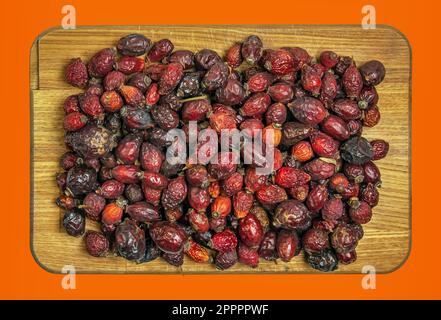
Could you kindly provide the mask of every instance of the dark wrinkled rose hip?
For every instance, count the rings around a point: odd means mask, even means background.
[[[92,256],[97,257],[101,257],[106,255],[109,249],[109,242],[107,238],[101,233],[94,231],[88,231],[85,236],[86,248],[87,252]]]
[[[65,71],[65,78],[67,82],[73,86],[79,87],[83,87],[87,84],[88,80],[88,74],[86,66],[82,61],[80,58],[76,58],[69,63]]]

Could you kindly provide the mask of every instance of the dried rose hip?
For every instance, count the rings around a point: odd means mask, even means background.
[[[284,188],[291,188],[298,185],[302,185],[307,183],[312,179],[309,175],[303,171],[295,168],[289,167],[281,167],[277,172],[275,176],[275,183],[280,186]]]
[[[363,163],[364,177],[364,182],[376,184],[376,183],[381,182],[381,174],[379,169],[374,162],[370,161],[369,161],[364,164]]]
[[[289,51],[281,49],[276,50],[272,50],[263,57],[264,61],[264,66],[267,70],[276,75],[285,75],[294,71],[295,67],[295,62],[293,57]]]
[[[320,94],[320,100],[327,106],[332,103],[332,102],[335,98],[337,95],[338,89],[338,85],[335,77],[333,73],[327,72],[326,71],[322,79],[322,82]]]
[[[176,207],[184,201],[187,196],[187,185],[183,176],[180,176],[176,178],[169,181],[167,188],[164,191],[162,195],[161,202],[162,206],[166,209],[171,209]]]
[[[277,253],[281,260],[285,262],[289,262],[295,256],[300,253],[300,242],[297,233],[293,231],[283,230],[278,233],[276,243],[276,247]]]
[[[149,51],[146,57],[150,62],[158,62],[162,60],[162,59],[166,57],[173,51],[174,47],[173,43],[169,40],[167,39],[163,39],[156,42],[155,42]]]
[[[344,89],[346,93],[349,98],[357,98],[360,94],[363,84],[362,78],[360,73],[354,64],[351,64],[345,71],[342,78],[342,82]]]
[[[381,83],[384,79],[386,72],[384,65],[380,62],[376,60],[372,60],[367,62],[360,67],[360,71],[363,81],[366,85],[375,86]]]
[[[342,217],[345,211],[345,208],[343,203],[341,199],[337,197],[335,197],[328,200],[324,203],[324,205],[321,210],[321,213],[324,220],[331,221],[333,222],[336,221]]]
[[[286,200],[287,198],[286,190],[276,185],[271,184],[267,184],[260,188],[256,192],[256,198],[261,204],[269,206],[275,205]]]
[[[339,142],[333,139],[333,138],[326,134],[321,132],[316,132],[318,133],[313,134],[310,139],[311,141],[311,145],[314,152],[316,155],[324,157],[333,158],[338,151],[339,149]]]
[[[351,219],[356,223],[361,224],[365,224],[369,222],[371,220],[372,216],[372,209],[366,202],[362,201],[355,204],[349,210],[349,214]]]
[[[317,158],[307,163],[303,166],[303,170],[306,172],[311,176],[311,180],[317,181],[318,180],[323,180],[329,178],[334,175],[336,167],[335,162],[329,160],[325,158]]]
[[[271,99],[275,101],[275,102],[286,103],[290,102],[293,98],[294,96],[294,92],[292,88],[289,84],[281,82],[279,82],[272,85],[268,88],[268,94],[270,95]]]
[[[140,201],[144,200],[143,192],[141,187],[137,184],[127,184],[125,188],[124,194],[125,198],[129,201],[129,203],[141,202]]]
[[[207,190],[196,187],[192,187],[189,189],[188,196],[188,202],[193,209],[200,211],[204,211],[210,204],[210,196]]]
[[[245,96],[245,91],[240,81],[233,79],[229,78],[225,86],[221,88],[217,89],[215,94],[216,98],[219,103],[232,106],[239,104],[244,100]]]
[[[227,252],[236,249],[238,242],[236,235],[229,229],[227,229],[223,231],[215,234],[212,238],[209,244],[211,248],[220,252]]]
[[[143,71],[144,70],[144,66],[145,64],[143,59],[131,56],[123,56],[118,60],[116,64],[115,69],[123,73],[124,74],[128,75]]]
[[[273,226],[277,228],[283,228],[293,230],[303,231],[311,222],[310,214],[308,210],[304,204],[296,200],[287,200],[279,204],[276,209],[274,213],[273,220]]]
[[[372,127],[376,126],[379,122],[381,117],[380,114],[379,110],[377,106],[373,106],[364,110],[363,117],[363,125],[368,127]]]
[[[145,54],[148,48],[150,47],[151,43],[150,39],[149,39],[144,36],[140,34],[130,34],[123,37],[118,41],[117,45],[117,49],[120,54],[124,55],[135,56],[139,56]]]
[[[342,141],[349,139],[350,135],[350,132],[346,122],[341,118],[334,115],[329,115],[321,124],[321,128],[324,132],[332,137],[337,140]]]
[[[77,207],[78,205],[78,201],[74,198],[70,196],[62,195],[61,195],[56,199],[56,203],[59,208],[66,210],[71,210]]]
[[[100,103],[100,98],[96,95],[89,93],[85,93],[78,95],[79,103],[81,110],[87,115],[94,118],[98,118],[102,117],[104,113],[104,109]]]
[[[320,63],[326,67],[328,69],[332,68],[338,63],[339,59],[339,57],[335,52],[331,51],[323,51],[320,55]]]
[[[88,231],[85,236],[86,248],[87,252],[92,256],[96,257],[100,257],[104,256],[108,253],[109,249],[109,242],[108,240],[102,233],[94,231]]]
[[[146,245],[145,236],[144,230],[137,226],[137,224],[133,220],[127,219],[117,227],[115,233],[116,251],[123,257],[128,260],[140,260],[144,257],[146,249]]]
[[[252,36],[247,37],[243,43],[242,44],[241,49],[241,53],[243,58],[248,64],[253,65],[257,63],[260,59],[262,57],[263,51],[263,44],[261,40],[258,36],[254,35],[250,35]]]
[[[85,219],[84,215],[81,211],[77,209],[72,209],[74,210],[68,211],[64,214],[63,221],[63,226],[68,234],[71,236],[78,237],[82,235],[85,231]]]
[[[327,112],[323,105],[321,101],[312,97],[304,97],[293,100],[293,102],[288,104],[288,107],[296,119],[301,122],[308,125],[315,125],[321,122],[326,116]]]
[[[207,118],[207,114],[211,111],[211,107],[210,102],[206,99],[201,99],[199,100],[195,100],[187,102],[184,104],[182,112],[182,120],[187,121],[199,121],[203,120]]]
[[[116,53],[114,49],[110,48],[106,48],[99,51],[89,60],[88,65],[88,71],[90,76],[98,78],[102,78],[108,74],[112,70],[115,63],[116,57]]]
[[[122,139],[120,141],[116,149],[115,150],[115,154],[117,159],[119,163],[128,164],[134,164],[139,157],[140,150],[143,137],[139,134],[128,134]]]
[[[372,106],[377,105],[379,98],[376,88],[373,86],[364,86],[360,94],[358,102],[358,105],[360,109],[365,109],[368,107]]]
[[[238,258],[236,250],[234,250],[236,249],[225,252],[218,252],[215,258],[215,267],[221,270],[225,270],[230,268],[235,265],[238,261]]]
[[[68,114],[74,112],[78,112],[80,111],[78,97],[77,95],[71,95],[66,98],[63,104],[63,108],[66,114]]]
[[[66,191],[70,194],[75,197],[87,194],[95,189],[97,185],[97,174],[95,170],[91,168],[88,168],[84,166],[75,166],[68,171],[66,179]]]
[[[303,247],[305,251],[305,252],[310,253],[319,252],[326,249],[329,249],[330,247],[329,237],[328,232],[322,229],[316,229],[312,228],[314,229],[310,229],[303,235],[302,240]]]
[[[245,217],[249,212],[253,204],[254,198],[252,193],[248,191],[242,190],[238,191],[233,197],[233,202],[234,214],[238,219]]]
[[[158,222],[154,222],[149,229],[150,236],[152,239],[161,250],[168,253],[176,253],[181,252],[188,238],[183,228],[178,224],[166,221],[160,221]]]
[[[389,150],[389,143],[384,140],[380,139],[375,139],[377,140],[372,140],[370,143],[372,148],[373,154],[372,160],[379,160],[385,158]]]
[[[88,80],[88,74],[86,66],[82,61],[81,58],[76,58],[71,61],[66,68],[65,73],[65,78],[68,83],[73,86],[79,87],[83,87],[87,84]]]
[[[316,96],[320,93],[321,85],[322,87],[321,75],[313,68],[307,65],[306,65],[302,68],[301,79],[301,83],[304,89],[310,92],[312,95]]]
[[[323,250],[323,251],[316,253],[307,254],[306,256],[306,260],[309,265],[313,268],[320,271],[327,272],[333,271],[337,269],[338,265],[338,261],[336,255],[331,251],[333,250]]]
[[[361,137],[354,137],[343,143],[340,149],[341,157],[346,161],[352,164],[363,164],[371,160],[373,156],[373,152],[372,147],[369,142],[365,138]]]
[[[97,193],[106,199],[116,199],[122,195],[124,191],[125,186],[124,183],[118,181],[113,179],[111,179],[102,183],[101,187],[98,188]]]
[[[312,187],[310,191],[306,200],[306,204],[308,208],[311,212],[315,213],[321,210],[324,206],[328,198],[329,193],[328,192],[326,187],[322,185],[318,184],[313,186]]]
[[[274,231],[269,231],[265,233],[265,234],[259,248],[258,253],[260,257],[268,261],[273,261],[277,259],[278,255],[276,249],[276,245],[277,233]]]
[[[238,232],[241,240],[245,245],[251,248],[258,248],[263,238],[263,230],[262,226],[260,222],[254,214],[249,214],[239,221]]]
[[[131,204],[126,206],[125,211],[132,219],[136,221],[145,223],[146,222],[150,222],[162,220],[160,214],[157,209],[152,206],[151,204],[144,202],[136,202],[138,203]]]
[[[331,104],[331,110],[334,112],[344,120],[348,121],[351,120],[355,120],[361,118],[362,113],[358,105],[354,100],[346,99],[340,99]]]
[[[193,209],[190,209],[187,214],[186,217],[190,225],[193,229],[195,231],[199,233],[203,233],[208,231],[210,228],[210,223],[208,218],[205,213],[201,211],[197,211]]]

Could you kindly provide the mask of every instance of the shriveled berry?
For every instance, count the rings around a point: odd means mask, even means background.
[[[340,141],[348,140],[350,136],[350,132],[346,122],[341,118],[337,116],[333,115],[329,115],[321,124],[321,128],[323,132],[331,136],[331,137]]]
[[[161,95],[165,95],[171,92],[174,90],[183,76],[183,68],[181,64],[179,63],[171,63],[166,66],[159,80],[159,86],[158,93]]]
[[[88,65],[88,71],[90,76],[98,78],[102,78],[108,74],[112,70],[115,63],[116,53],[114,49],[110,48],[106,48],[99,51],[89,60]]]
[[[352,250],[352,251],[344,253],[337,253],[337,257],[339,262],[345,265],[350,264],[356,261],[357,259],[357,255],[355,250]]]
[[[118,165],[112,169],[112,174],[113,178],[123,183],[127,184],[136,183],[138,182],[140,178],[140,173],[139,175],[140,170],[137,166],[133,165]]]
[[[282,261],[287,262],[291,261],[293,257],[299,254],[301,248],[299,239],[297,233],[294,231],[283,230],[278,233],[276,243],[276,248],[278,256],[280,257]]]
[[[56,199],[56,203],[59,208],[66,210],[71,210],[77,207],[78,203],[78,201],[74,198],[70,196],[62,195],[61,195]]]
[[[151,114],[154,120],[158,126],[165,130],[170,130],[176,128],[179,124],[179,115],[174,111],[168,107],[166,106],[156,105],[158,106],[153,106],[151,109]]]
[[[254,198],[252,193],[244,190],[240,190],[240,191],[233,195],[233,202],[234,214],[238,219],[245,217],[249,212],[253,204]]]
[[[236,250],[234,250],[236,249],[225,252],[218,252],[215,258],[215,265],[217,269],[224,270],[228,269],[235,265],[238,261],[238,258]]]
[[[310,253],[319,252],[323,250],[328,249],[330,248],[330,244],[329,239],[328,232],[322,229],[316,229],[312,228],[314,229],[310,229],[303,235],[302,240],[303,247],[305,251],[305,252]]]
[[[226,83],[230,72],[228,67],[225,63],[221,62],[215,62],[205,74],[201,82],[203,88],[208,91],[213,91],[224,86]]]
[[[165,209],[170,209],[176,207],[184,201],[187,196],[187,185],[183,176],[180,176],[176,178],[171,180],[170,181],[167,187],[164,191],[162,195],[161,203]]]
[[[326,179],[334,175],[336,167],[335,162],[327,160],[326,158],[317,158],[307,163],[303,166],[303,170],[308,173],[311,177],[311,179],[315,181],[322,180]]]
[[[323,105],[321,101],[312,97],[305,97],[300,98],[296,99],[291,103],[288,104],[288,107],[296,119],[301,122],[305,124],[311,125],[315,125],[321,122],[326,116],[327,112]]]
[[[207,190],[205,189],[200,188],[196,187],[192,187],[189,189],[188,196],[188,201],[191,207],[198,211],[202,211],[206,209],[210,204],[210,196]]]
[[[195,63],[198,69],[207,70],[215,63],[218,62],[222,62],[222,58],[214,51],[210,49],[202,49],[196,53],[194,57],[195,61]]]
[[[241,240],[244,244],[251,248],[258,248],[263,238],[263,228],[260,222],[255,215],[249,214],[239,221],[238,232]]]
[[[116,149],[115,150],[115,154],[117,159],[119,163],[128,164],[134,164],[138,160],[143,139],[143,137],[139,134],[128,134],[120,140]]]
[[[128,260],[138,260],[142,259],[145,255],[146,247],[145,235],[144,230],[137,226],[137,224],[133,220],[127,219],[124,222],[117,226],[115,233],[115,239],[117,252],[123,257]]]
[[[78,87],[83,87],[87,84],[88,80],[88,74],[86,66],[82,61],[81,58],[76,58],[71,61],[66,68],[65,73],[65,78],[68,83],[73,86]]]
[[[123,100],[121,96],[115,91],[107,91],[103,93],[103,94],[100,98],[100,102],[106,112],[114,112],[118,111],[122,108],[123,104]]]
[[[368,183],[372,183],[375,184],[381,181],[381,174],[379,169],[375,163],[371,161],[369,161],[363,164],[364,176],[364,181]]]
[[[295,168],[289,167],[282,167],[276,172],[275,179],[275,183],[280,186],[284,188],[291,188],[298,185],[302,185],[308,183],[311,178],[308,174],[301,170]]]
[[[330,106],[332,111],[334,112],[344,120],[348,121],[351,120],[355,120],[361,118],[362,113],[358,105],[354,100],[346,99],[340,99],[336,101]]]
[[[265,113],[271,103],[271,99],[269,95],[265,93],[261,92],[260,93],[256,93],[249,97],[245,102],[240,110],[240,114],[243,116],[254,116]]]
[[[273,220],[273,226],[277,228],[283,228],[285,229],[302,231],[310,225],[311,221],[310,214],[306,206],[302,203],[296,200],[286,200],[279,204],[276,209],[274,213]]]
[[[63,226],[68,234],[71,236],[78,237],[82,235],[85,231],[85,219],[84,214],[79,210],[77,209],[73,209],[75,210],[68,211],[64,214],[63,221]]]
[[[356,232],[351,227],[343,225],[338,225],[335,229],[331,236],[331,243],[333,247],[337,253],[343,253],[350,252],[354,250],[358,243],[358,238]]]
[[[144,200],[143,192],[141,188],[138,184],[129,184],[127,185],[126,185],[124,193],[125,198],[131,203],[139,202],[143,200]]]
[[[208,251],[202,246],[196,242],[190,239],[188,240],[184,247],[184,252],[194,261],[198,263],[205,263],[213,261]]]
[[[256,198],[261,204],[269,206],[275,205],[286,200],[287,198],[286,190],[276,185],[271,184],[267,184],[260,188],[256,192]]]
[[[98,118],[103,116],[104,114],[104,109],[100,102],[100,98],[96,95],[89,93],[78,94],[79,103],[81,110],[87,115],[94,118]]]
[[[80,110],[79,104],[78,97],[77,95],[69,95],[65,100],[63,104],[63,108],[65,112],[65,114],[68,114],[74,112],[79,112]]]
[[[194,67],[194,54],[192,51],[188,50],[177,50],[172,53],[166,60],[170,63],[180,63],[183,67],[185,71]]]
[[[162,251],[169,253],[176,253],[182,251],[183,248],[188,238],[183,228],[178,224],[166,221],[161,221],[157,222],[154,222],[149,229],[149,234],[152,239]]]
[[[144,170],[156,173],[159,173],[162,164],[165,159],[164,155],[159,148],[152,144],[148,142],[144,142],[141,146],[140,155],[140,160],[141,166]]]
[[[229,78],[225,86],[221,88],[217,89],[215,94],[216,98],[219,103],[231,106],[239,104],[244,100],[245,96],[245,91],[240,81],[230,78]]]
[[[185,252],[181,251],[177,253],[173,253],[163,252],[162,254],[162,258],[168,263],[173,266],[178,267],[182,266],[184,262],[184,253]]]
[[[320,91],[322,84],[321,77],[319,73],[313,68],[307,65],[306,65],[302,68],[301,79],[301,83],[304,89],[310,92],[312,95],[317,96],[320,92]]]
[[[335,52],[331,51],[323,51],[320,55],[320,63],[326,67],[327,69],[331,69],[332,68],[338,63],[339,59],[339,57]]]
[[[248,91],[254,93],[259,92],[263,92],[268,89],[274,80],[274,76],[267,72],[258,72],[250,77],[247,82],[245,86]]]
[[[182,120],[187,121],[200,121],[206,119],[208,114],[211,110],[211,106],[210,102],[206,99],[198,99],[200,100],[195,100],[187,102],[184,104],[181,116],[182,116]]]
[[[348,97],[353,98],[357,98],[360,94],[363,84],[362,76],[361,75],[357,68],[354,64],[351,64],[345,71],[343,75],[342,80],[343,87]]]
[[[130,34],[123,37],[118,41],[117,45],[117,49],[119,53],[123,55],[138,56],[145,54],[148,48],[150,47],[151,43],[150,39],[149,39],[144,36],[140,34]]]
[[[112,179],[105,181],[101,186],[96,192],[100,195],[106,199],[116,199],[122,195],[124,191],[125,186],[124,183],[118,181],[113,179]]]
[[[301,201],[301,202],[305,201],[309,193],[309,185],[307,184],[303,184],[305,185],[299,185],[288,189],[288,192],[291,197],[295,200]]]
[[[281,103],[274,103],[269,106],[265,114],[265,118],[267,125],[274,124],[281,125],[286,121],[287,117],[287,109],[285,105]]]
[[[281,82],[279,82],[272,85],[268,88],[268,93],[273,101],[283,103],[287,103],[291,101],[292,100],[294,96],[294,92],[291,85]]]
[[[329,193],[328,192],[326,187],[322,185],[318,184],[313,186],[312,187],[310,191],[306,200],[306,204],[308,208],[311,212],[315,213],[321,210],[324,206],[328,198]]]
[[[376,60],[372,60],[367,62],[360,67],[360,71],[363,81],[366,85],[370,85],[375,86],[381,83],[384,79],[386,72],[386,70],[384,66],[380,61]]]
[[[322,79],[322,82],[320,94],[320,100],[328,106],[331,104],[337,95],[338,89],[338,85],[335,77],[333,73],[327,72],[326,71]]]
[[[207,232],[210,228],[210,223],[208,218],[204,212],[202,211],[197,211],[193,209],[190,209],[187,214],[186,217],[190,225],[196,232],[201,233]]]
[[[245,174],[244,182],[247,190],[251,191],[249,192],[254,192],[258,191],[267,184],[268,178],[266,175],[261,175],[256,173],[256,168],[251,167],[247,167]]]
[[[88,231],[85,236],[86,249],[88,253],[92,256],[96,257],[100,257],[104,256],[108,253],[109,249],[109,242],[108,240],[102,233],[94,231]]]
[[[269,231],[265,233],[265,234],[259,248],[258,253],[260,257],[268,261],[275,261],[278,257],[278,255],[276,249],[276,245],[277,233],[274,231]]]
[[[364,181],[364,170],[362,165],[358,164],[354,164],[346,163],[343,168],[343,171],[346,177],[351,181],[358,183],[360,183]]]
[[[128,75],[143,71],[144,67],[145,64],[143,59],[131,56],[123,56],[117,61],[116,66],[116,70],[117,70],[127,75]]]
[[[264,57],[264,66],[267,70],[276,75],[285,75],[294,71],[295,69],[295,62],[293,56],[287,50],[281,49],[272,50],[267,53]]]
[[[141,184],[143,185],[141,185],[145,200],[149,203],[155,206],[157,206],[159,205],[161,200],[162,190],[149,187],[144,183]]]
[[[308,254],[306,256],[306,260],[309,265],[313,268],[320,271],[324,272],[328,272],[336,270],[338,266],[338,262],[337,258],[334,253],[330,250],[325,250],[320,252]]]
[[[217,156],[217,163],[210,163],[208,169],[209,173],[215,178],[219,180],[225,179],[229,177],[236,171],[237,167],[238,160],[236,154],[232,152],[219,152]]]
[[[339,75],[343,75],[347,68],[354,63],[353,59],[351,57],[347,56],[341,56],[338,61],[334,68],[335,72]]]
[[[385,158],[389,150],[389,143],[384,140],[380,139],[375,139],[377,140],[372,140],[370,143],[373,151],[373,155],[372,160],[379,160]]]
[[[345,211],[344,205],[341,199],[336,197],[329,199],[325,202],[323,207],[321,210],[322,217],[324,220],[331,221],[336,221],[342,217]]]
[[[365,111],[364,109],[363,118],[363,125],[368,127],[372,127],[376,126],[379,122],[381,118],[380,112],[377,106],[371,106],[373,107],[368,107]]]
[[[151,62],[158,62],[160,61],[169,55],[173,51],[174,47],[173,43],[168,39],[162,39],[157,42],[155,42],[147,54],[146,58]]]
[[[213,202],[211,205],[211,213],[214,218],[221,217],[225,217],[231,213],[232,205],[231,200],[229,197],[223,196],[218,196]]]
[[[258,266],[259,262],[259,256],[257,250],[251,248],[242,243],[240,243],[237,250],[238,260],[239,262],[249,266],[252,268],[256,268]]]
[[[260,59],[262,57],[263,49],[263,44],[261,40],[258,36],[254,35],[250,35],[252,36],[247,37],[243,43],[242,44],[241,49],[241,53],[243,58],[247,63],[251,65],[255,65]]]
[[[364,86],[360,94],[358,102],[358,105],[360,109],[365,109],[372,106],[377,105],[379,98],[376,88],[373,86]]]
[[[154,207],[150,204],[146,202],[137,202],[133,204],[131,204],[126,206],[125,210],[126,212],[130,217],[132,219],[136,221],[144,223],[149,222],[157,221],[161,220],[161,216],[157,208]]]
[[[349,181],[347,177],[342,173],[336,173],[336,174],[332,176],[329,180],[329,186],[330,188],[338,193],[345,191],[343,190],[349,186]]]
[[[235,194],[242,189],[243,183],[243,175],[238,172],[236,172],[232,174],[232,175],[225,179],[221,181],[221,186],[225,194],[229,197],[233,196]]]
[[[333,158],[338,151],[339,149],[339,142],[328,135],[324,133],[320,132],[316,132],[318,133],[313,134],[310,139],[311,141],[311,145],[314,152],[316,155],[324,157]]]
[[[96,188],[97,184],[97,174],[94,169],[83,166],[75,166],[68,171],[66,179],[66,189],[71,195],[75,197],[84,195],[92,191]]]
[[[126,126],[133,129],[148,129],[153,127],[154,125],[152,118],[149,112],[145,109],[141,109],[136,107],[130,106],[124,106],[121,110],[121,115]]]
[[[356,223],[361,224],[365,224],[369,222],[371,220],[372,216],[372,211],[370,206],[365,201],[361,201],[354,206],[349,209],[349,214],[351,219]]]
[[[363,164],[371,160],[373,156],[373,152],[372,147],[369,142],[369,141],[362,137],[353,137],[342,144],[341,149],[340,147],[341,156],[344,160],[350,163],[355,164]]]
[[[229,229],[225,229],[224,231],[214,234],[210,242],[210,247],[220,252],[227,252],[236,249],[238,242],[236,235]]]

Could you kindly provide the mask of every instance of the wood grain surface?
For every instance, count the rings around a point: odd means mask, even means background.
[[[411,53],[407,40],[398,31],[386,26],[379,26],[374,30],[364,30],[359,26],[149,26],[82,28],[75,30],[48,30],[37,39],[31,51],[31,84],[33,120],[33,152],[32,167],[33,173],[32,240],[31,247],[35,258],[44,269],[59,273],[64,265],[74,265],[77,272],[92,273],[264,273],[270,272],[301,273],[315,273],[299,255],[289,263],[261,262],[258,268],[252,269],[240,264],[226,271],[217,271],[213,265],[197,264],[187,259],[181,269],[174,267],[158,259],[150,263],[138,265],[117,257],[93,258],[86,253],[82,238],[68,237],[59,224],[62,213],[54,203],[59,193],[54,179],[55,173],[61,170],[58,163],[60,155],[64,152],[62,120],[63,116],[62,104],[66,96],[80,92],[63,81],[63,69],[72,57],[80,57],[86,60],[97,50],[114,45],[121,36],[134,32],[139,32],[154,40],[169,38],[174,42],[176,49],[198,50],[208,47],[216,50],[222,54],[233,42],[243,40],[248,34],[258,34],[266,47],[297,46],[305,47],[311,55],[317,55],[321,50],[330,49],[342,55],[352,56],[358,64],[371,59],[381,60],[387,68],[386,80],[378,87],[380,98],[379,105],[382,117],[380,124],[374,128],[364,130],[367,138],[385,138],[391,143],[388,158],[376,162],[381,169],[383,181],[380,202],[374,210],[373,220],[365,227],[365,236],[360,242],[357,250],[358,258],[356,263],[346,266],[341,265],[336,272],[345,273],[360,273],[364,265],[371,265],[380,273],[390,272],[398,268],[405,260],[410,249],[410,174],[409,153],[410,75]],[[87,229],[94,229],[98,226],[87,220]]]

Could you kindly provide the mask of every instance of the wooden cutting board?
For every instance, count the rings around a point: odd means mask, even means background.
[[[154,41],[164,38],[172,39],[177,49],[199,50],[205,48],[212,48],[222,54],[233,42],[243,40],[247,35],[256,34],[262,37],[265,47],[302,46],[313,56],[326,49],[333,50],[339,54],[352,56],[358,64],[371,59],[381,60],[387,68],[386,80],[378,87],[382,120],[375,128],[365,129],[365,136],[369,138],[386,138],[390,143],[390,151],[387,158],[377,162],[381,170],[383,182],[380,203],[374,210],[373,220],[365,227],[365,235],[357,248],[358,258],[356,263],[347,266],[339,265],[338,273],[360,273],[364,265],[371,265],[380,273],[390,272],[398,268],[407,258],[410,248],[411,217],[410,204],[410,143],[409,139],[410,121],[410,90],[411,50],[405,37],[392,27],[380,26],[373,30],[364,30],[359,26],[165,26],[91,27],[68,30],[52,29],[42,34],[35,42],[31,52],[31,72],[32,140],[33,156],[31,160],[33,182],[31,222],[32,226],[32,251],[37,262],[48,271],[60,272],[64,265],[74,265],[77,272],[88,273],[220,273],[213,265],[197,264],[187,259],[181,269],[171,266],[159,259],[149,263],[138,265],[117,257],[93,258],[86,253],[82,239],[67,236],[60,225],[61,211],[54,203],[59,191],[53,178],[60,169],[58,162],[64,151],[62,122],[63,116],[62,103],[66,96],[80,92],[63,81],[63,69],[72,57],[80,57],[87,61],[94,52],[102,48],[113,46],[120,37],[133,32],[143,33]],[[262,261],[256,270],[240,264],[222,273],[263,273],[267,272],[304,273],[314,272],[304,261],[302,256],[297,256],[290,263]],[[97,226],[88,221],[87,228],[93,229]]]

